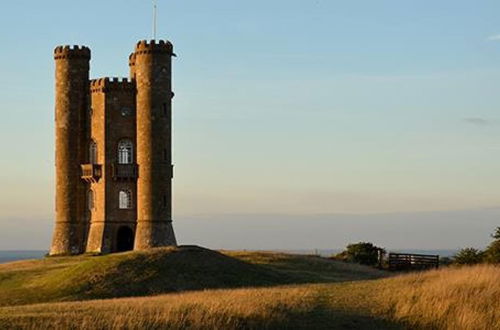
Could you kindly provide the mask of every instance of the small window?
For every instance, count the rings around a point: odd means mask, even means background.
[[[131,191],[127,190],[123,190],[119,192],[119,208],[122,209],[131,209],[132,207],[132,196]]]
[[[93,139],[90,143],[89,148],[89,162],[92,164],[97,164],[97,145],[95,141]]]
[[[118,149],[118,163],[121,164],[132,164],[133,162],[133,145],[132,141],[128,140],[123,140],[119,142]]]
[[[169,196],[165,195],[163,197],[163,207],[166,208],[168,207],[168,197]]]
[[[87,196],[87,201],[89,211],[94,209],[94,194],[93,190],[89,190]]]

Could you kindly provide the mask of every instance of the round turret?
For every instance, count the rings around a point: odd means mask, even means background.
[[[77,254],[83,252],[85,225],[85,204],[86,188],[85,184],[80,178],[81,174],[80,165],[84,162],[86,155],[87,136],[85,127],[88,110],[89,94],[89,71],[90,49],[86,47],[74,46],[59,46],[54,49],[54,57],[56,64],[55,73],[56,77],[55,98],[56,172],[56,222],[52,245],[50,251],[50,255]]]
[[[135,249],[141,250],[161,246],[175,245],[176,241],[172,227],[171,201],[172,179],[171,150],[171,99],[172,95],[171,76],[171,57],[174,56],[172,43],[165,41],[141,41],[136,44],[133,60],[137,92],[136,98],[137,108],[136,114],[137,118],[137,163],[139,167],[139,175],[137,183],[137,227],[135,245]]]

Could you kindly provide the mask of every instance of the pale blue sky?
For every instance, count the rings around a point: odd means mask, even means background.
[[[500,209],[500,1],[413,1],[257,0],[251,1],[217,0],[159,0],[158,36],[172,41],[179,56],[174,62],[175,187],[174,220],[180,242],[235,248],[244,237],[250,242],[244,248],[337,248],[352,240],[375,240],[383,246],[398,248],[453,248],[465,245],[484,246],[489,240],[488,235],[500,221],[495,210]],[[144,0],[34,1],[20,0],[3,3],[0,12],[0,107],[3,115],[0,124],[0,138],[5,141],[0,166],[0,249],[13,249],[26,244],[19,239],[27,236],[31,248],[44,248],[49,244],[53,214],[53,48],[60,44],[83,44],[92,48],[91,77],[128,75],[127,58],[137,40],[151,37],[151,2]],[[383,228],[398,220],[400,228],[417,228],[417,224],[439,223],[450,230],[438,240],[418,231],[405,242],[393,238],[394,234],[376,235],[366,226],[356,225],[356,215]],[[276,226],[286,228],[286,237],[265,238]],[[333,240],[325,239],[321,233],[332,230],[342,223]],[[255,217],[256,232],[246,229]],[[460,226],[453,228],[454,218],[460,218]]]

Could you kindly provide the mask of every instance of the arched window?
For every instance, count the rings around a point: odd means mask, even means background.
[[[89,147],[89,160],[90,164],[97,164],[97,145],[95,141],[93,140],[91,140]]]
[[[121,164],[132,164],[133,162],[133,142],[127,139],[125,140],[121,140],[118,145],[118,163]]]
[[[94,194],[93,190],[89,190],[87,196],[88,209],[91,210],[95,209],[94,208]]]
[[[132,196],[131,191],[127,190],[123,190],[119,192],[119,208],[122,209],[131,209],[132,207]]]

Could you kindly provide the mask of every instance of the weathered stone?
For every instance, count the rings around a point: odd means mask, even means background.
[[[56,225],[50,255],[79,254],[85,252],[107,253],[134,248],[139,250],[176,244],[171,215],[171,182],[172,178],[171,147],[171,58],[174,54],[172,44],[164,41],[140,41],[129,58],[130,79],[104,78],[88,81],[90,50],[86,48],[60,46],[55,49],[56,69]],[[118,145],[125,140],[130,141],[133,147],[131,164],[119,164]],[[126,208],[119,208],[119,195],[122,190],[130,194],[131,204]]]

